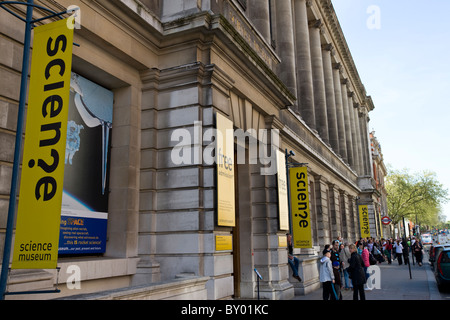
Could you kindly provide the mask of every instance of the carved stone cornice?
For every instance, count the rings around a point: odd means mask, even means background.
[[[333,43],[341,59],[344,68],[355,90],[355,94],[360,101],[364,101],[366,98],[366,92],[358,73],[356,66],[347,43],[334,8],[330,0],[316,0],[315,2],[321,13],[320,18],[333,40]],[[369,111],[373,110],[371,107]]]

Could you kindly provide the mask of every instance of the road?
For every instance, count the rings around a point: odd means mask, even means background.
[[[428,254],[425,252],[423,260],[423,266],[413,265],[410,257],[411,267],[411,280],[408,265],[404,265],[399,266],[397,261],[393,261],[391,265],[386,262],[377,265],[380,269],[380,283],[377,288],[365,291],[366,300],[446,300],[450,301],[450,289],[445,292],[440,292],[437,288],[436,282],[428,260]],[[304,296],[295,296],[294,300],[322,300],[322,288],[315,291]],[[353,290],[342,290],[343,300],[353,300]]]

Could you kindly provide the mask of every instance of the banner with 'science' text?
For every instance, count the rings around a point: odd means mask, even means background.
[[[298,167],[289,169],[290,178],[291,212],[293,239],[294,248],[312,248],[313,244],[312,240],[311,221],[310,213],[309,190],[307,167]]]
[[[370,230],[369,220],[368,207],[367,205],[360,205],[359,208],[359,215],[360,227],[361,237],[363,238],[367,238],[371,237]]]
[[[51,269],[57,266],[59,232],[64,173],[64,163],[66,144],[67,118],[71,75],[73,34],[73,28],[69,28],[67,18],[34,28],[34,38],[30,77],[29,102],[28,106],[18,210],[12,269]]]

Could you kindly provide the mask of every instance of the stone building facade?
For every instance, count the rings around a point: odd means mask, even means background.
[[[82,0],[75,3],[81,8],[81,28],[75,30],[72,71],[114,93],[109,190],[109,202],[106,252],[100,256],[60,256],[59,283],[69,279],[68,266],[76,264],[81,270],[81,289],[71,289],[61,286],[61,294],[45,296],[51,298],[88,294],[90,298],[167,298],[222,299],[231,297],[252,298],[256,297],[256,268],[262,276],[261,297],[272,299],[288,299],[319,287],[316,253],[338,236],[349,242],[360,238],[358,205],[368,205],[372,236],[379,235],[375,204],[377,199],[368,127],[369,113],[375,108],[362,83],[330,0]],[[172,137],[179,128],[198,136],[215,127],[217,113],[233,122],[234,129],[279,132],[279,144],[273,145],[261,136],[254,138],[262,145],[294,152],[289,161],[307,164],[308,169],[313,248],[294,250],[300,259],[302,283],[292,279],[283,238],[287,230],[280,230],[276,175],[262,175],[261,170],[268,166],[261,161],[246,161],[235,166],[235,227],[217,225],[217,182],[216,165],[198,162],[175,164],[172,157],[174,148],[179,142]],[[0,229],[0,242],[3,243],[12,167],[23,44],[23,23],[0,9]],[[55,283],[55,270],[11,271],[10,289],[41,288]],[[35,2],[58,11],[74,3],[70,0],[41,0]],[[217,236],[233,236],[232,248],[218,251],[216,245]],[[206,150],[208,141],[191,144],[193,153]],[[246,159],[251,159],[249,138],[240,147],[246,150]]]

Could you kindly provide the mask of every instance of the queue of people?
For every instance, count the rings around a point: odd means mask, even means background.
[[[413,237],[409,240],[405,239],[385,239],[377,240],[373,238],[362,238],[357,242],[348,244],[343,242],[341,238],[333,241],[331,245],[325,245],[322,252],[323,256],[320,260],[320,282],[322,283],[324,300],[342,300],[341,290],[353,290],[353,300],[365,300],[365,285],[369,276],[367,269],[372,265],[386,262],[390,264],[396,259],[399,265],[408,263],[410,247],[419,266],[422,266],[423,248],[421,241]]]

